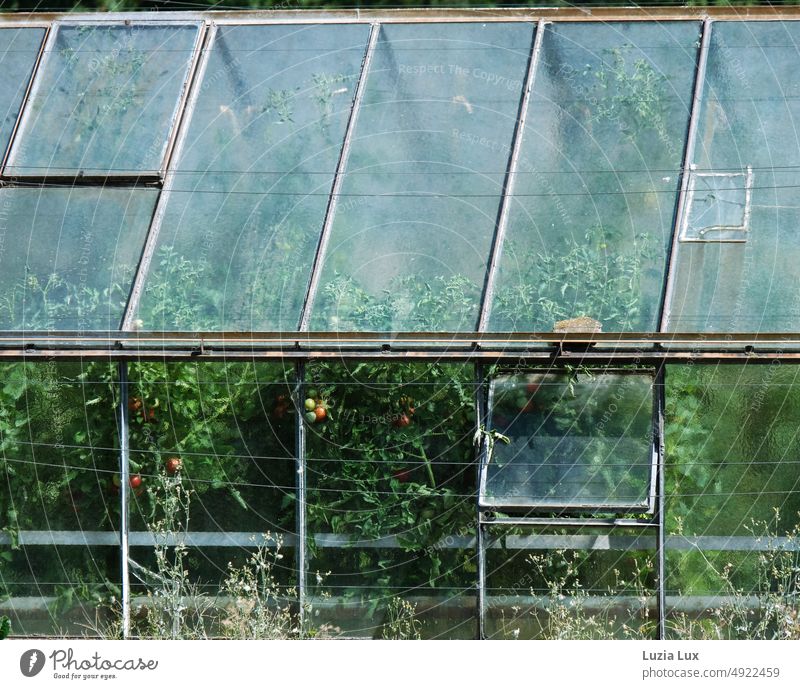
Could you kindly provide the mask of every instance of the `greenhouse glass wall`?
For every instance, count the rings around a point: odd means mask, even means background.
[[[607,639],[800,638],[800,291],[796,226],[800,216],[800,12],[791,8],[673,10],[441,10],[0,15],[0,636],[97,636],[109,638],[590,638]]]

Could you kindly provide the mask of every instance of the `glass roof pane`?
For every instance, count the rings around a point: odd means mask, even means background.
[[[220,26],[177,170],[172,182],[155,256],[146,282],[139,315],[147,329],[184,330],[296,330],[369,32],[369,26],[285,26]]]
[[[0,29],[0,72],[3,76],[0,80],[0,157],[4,153],[16,122],[19,111],[44,34],[44,29],[34,28],[25,29]]]
[[[77,187],[70,189],[7,188],[0,190],[0,202],[8,228],[0,254],[0,330],[118,330],[157,196],[157,190]]]
[[[675,272],[666,329],[673,331],[719,332],[783,332],[800,330],[800,308],[796,280],[800,240],[796,231],[800,221],[800,92],[797,66],[800,55],[800,22],[721,22],[713,24],[703,100],[699,118],[694,160],[695,176],[729,174],[724,190],[720,182],[712,197],[717,205],[728,205],[723,221],[741,228],[698,236],[696,221],[709,194],[696,192],[684,218],[684,229],[674,258]],[[751,171],[750,197],[742,191],[750,167]]]
[[[349,160],[311,320],[313,330],[475,330],[479,303],[534,31],[532,24],[475,24],[446,24],[386,25],[382,27],[356,126]]]
[[[17,175],[70,174],[94,174],[159,171],[165,153],[168,135],[187,73],[198,30],[196,25],[60,25],[52,50],[45,55],[34,88],[29,106],[9,161],[9,173]]]
[[[606,332],[652,331],[657,325],[667,249],[669,245],[691,103],[700,26],[697,22],[548,24],[530,104],[510,210],[507,234],[500,262],[488,330],[553,331],[558,321],[582,317],[594,318]]]

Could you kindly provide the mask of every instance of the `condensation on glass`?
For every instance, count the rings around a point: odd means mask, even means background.
[[[158,193],[151,189],[77,187],[73,188],[34,188],[19,187],[0,189],[0,205],[3,210],[3,219],[14,232],[5,232],[3,250],[0,255],[0,329],[35,331],[70,330],[79,331],[106,331],[119,329],[122,316]]]
[[[166,192],[168,196],[154,256],[138,315],[145,329],[184,330],[296,330],[370,29],[364,25],[338,26],[286,25],[278,26],[219,26],[189,124],[185,145]]]
[[[381,29],[356,125],[319,288],[312,310],[311,330],[474,330],[514,131],[534,33],[533,24],[470,24],[383,25]]]
[[[489,331],[553,331],[555,322],[580,317],[593,318],[606,332],[653,331],[657,326],[667,253],[670,242],[695,73],[700,25],[695,22],[548,24],[526,119],[510,208],[506,240],[502,249],[489,324]]]
[[[552,511],[571,510],[645,512],[652,508],[653,475],[656,459],[653,440],[654,402],[653,376],[632,371],[606,372],[515,373],[493,377],[489,386],[489,413],[484,458],[481,469],[480,505],[491,508]]]
[[[57,32],[44,56],[9,159],[7,173],[17,175],[52,175],[156,173],[161,170],[169,136],[184,87],[198,34],[198,24],[142,24],[82,25],[59,23],[53,30]]]

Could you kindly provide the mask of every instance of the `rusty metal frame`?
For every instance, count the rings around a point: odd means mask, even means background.
[[[546,20],[568,22],[653,21],[701,20],[709,17],[715,20],[740,21],[775,21],[800,19],[800,7],[779,5],[775,6],[643,7],[632,6],[618,7],[588,7],[456,8],[414,8],[392,9],[375,8],[303,10],[215,10],[205,11],[113,12],[103,13],[102,18],[111,21],[164,21],[211,20],[219,24],[310,23],[346,23],[401,22],[405,23],[458,22],[497,22]],[[0,26],[28,26],[66,19],[86,22],[98,21],[98,14],[90,12],[35,12],[0,15]]]
[[[91,25],[104,27],[109,26],[141,25],[146,26],[195,26],[197,31],[191,60],[187,66],[179,97],[170,116],[166,139],[158,168],[138,173],[133,170],[109,171],[104,174],[93,173],[86,175],[77,170],[72,173],[57,172],[52,174],[38,173],[33,174],[14,172],[10,178],[15,184],[21,181],[39,186],[51,182],[70,187],[76,185],[98,186],[159,183],[163,178],[168,164],[177,125],[185,109],[185,103],[198,48],[202,43],[206,24],[201,20],[177,19],[158,19],[150,21],[142,21],[136,17],[129,18],[94,15],[90,18],[77,19],[73,14],[58,17],[47,30],[17,122],[3,160],[2,173],[7,180],[6,169],[13,166],[17,141],[24,141],[26,128],[29,121],[30,110],[27,106],[32,102],[42,85],[47,56],[52,53],[60,28]],[[14,25],[0,22],[0,28]]]

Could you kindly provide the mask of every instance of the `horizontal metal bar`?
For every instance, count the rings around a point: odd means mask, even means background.
[[[486,547],[525,550],[548,550],[559,549],[603,551],[653,550],[656,544],[654,535],[574,534],[530,534],[526,535],[509,535],[495,540]],[[129,536],[130,547],[152,547],[156,545],[198,547],[274,547],[280,542],[283,547],[294,547],[297,539],[291,534],[266,534],[251,532],[193,532],[166,535],[143,531],[130,531]],[[800,540],[791,537],[717,536],[691,536],[674,535],[666,537],[667,550],[686,551],[767,552],[775,551],[800,552]],[[119,535],[112,531],[19,531],[18,544],[26,546],[119,546]],[[373,549],[406,549],[407,545],[395,536],[358,540],[347,534],[318,533],[310,535],[318,548]],[[429,547],[437,550],[452,549],[471,549],[475,547],[475,537],[450,535]],[[9,533],[0,533],[0,545],[10,545],[12,541]],[[632,526],[619,521],[614,526]],[[563,526],[559,523],[550,526]],[[648,526],[640,523],[635,526]]]
[[[741,351],[669,352],[570,352],[495,350],[450,350],[433,347],[418,351],[407,350],[377,351],[373,349],[332,349],[298,350],[274,348],[192,348],[138,349],[65,347],[61,348],[0,348],[0,361],[25,361],[30,363],[44,360],[83,361],[95,360],[118,361],[283,361],[339,360],[383,362],[398,361],[434,361],[459,363],[480,361],[489,364],[514,364],[520,366],[583,365],[588,366],[681,364],[686,363],[715,365],[727,363],[732,364],[766,365],[776,362],[788,364],[800,364],[800,352],[768,351],[745,352]]]
[[[162,183],[160,173],[147,172],[140,174],[133,173],[83,174],[47,174],[43,175],[13,174],[5,174],[0,177],[0,188],[26,188],[39,189],[43,188],[68,189],[76,187],[140,187],[144,186],[159,188]]]
[[[589,527],[606,528],[612,527],[651,528],[657,528],[658,524],[654,522],[635,519],[597,518],[550,518],[521,517],[517,518],[487,518],[481,521],[488,526],[545,526],[581,528]]]
[[[611,345],[618,347],[697,345],[701,347],[743,345],[777,344],[800,347],[800,332],[771,333],[757,332],[716,333],[688,332],[661,333],[643,332],[618,333],[548,332],[439,332],[379,331],[347,332],[324,331],[310,332],[288,331],[140,331],[133,332],[113,331],[26,331],[0,330],[0,343],[25,344],[103,342],[117,344],[134,344],[138,347],[192,343],[209,346],[216,344],[299,346],[323,343],[338,346],[371,344],[390,347],[395,345],[428,344],[443,346],[474,345],[478,346],[519,345],[544,347],[556,345]]]
[[[647,21],[695,20],[711,17],[716,20],[778,20],[800,18],[800,9],[795,6],[761,6],[740,7],[718,6],[708,7],[653,7],[595,7],[449,8],[410,8],[392,9],[374,8],[303,10],[221,10],[176,12],[172,11],[146,12],[107,12],[100,19],[97,13],[83,12],[67,13],[57,12],[26,13],[17,15],[10,13],[0,15],[0,26],[32,26],[58,20],[73,23],[114,23],[127,20],[134,24],[200,21],[208,19],[220,24],[283,23],[352,23],[391,22],[414,23],[447,22],[493,22],[546,20],[572,22]]]
[[[555,605],[560,608],[589,613],[593,611],[606,611],[612,606],[632,611],[655,608],[655,595],[619,595],[610,593],[606,595],[589,595],[579,597],[564,596],[557,599],[547,596],[496,594],[487,596],[487,614],[517,607],[520,611],[513,619],[517,620],[531,609],[547,609]],[[734,606],[746,610],[758,610],[768,603],[767,596],[749,595],[694,595],[684,596],[672,595],[667,597],[667,613],[703,613]],[[469,593],[456,596],[444,589],[442,595],[414,595],[412,588],[403,587],[403,598],[421,610],[434,609],[441,612],[461,609],[468,611],[474,608],[474,597]],[[14,615],[37,613],[45,613],[50,616],[51,606],[57,602],[56,596],[12,596],[0,602],[0,613]],[[366,608],[371,602],[328,594],[324,596],[309,596],[310,608],[323,610],[346,607],[358,610]],[[132,596],[131,604],[137,608],[148,608],[154,604],[152,596]],[[226,596],[212,596],[222,608],[229,604],[230,598]],[[75,605],[88,606],[88,601],[79,601]],[[185,597],[184,602],[191,607],[192,601]]]

